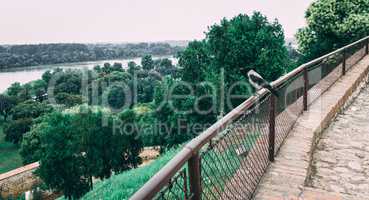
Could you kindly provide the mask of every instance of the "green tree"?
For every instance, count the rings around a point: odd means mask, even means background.
[[[42,131],[49,127],[47,123],[43,122],[42,122],[35,124],[31,129],[31,130],[23,135],[23,139],[21,144],[20,155],[22,156],[23,162],[25,165],[33,162],[39,161],[41,158],[41,148],[40,135]]]
[[[17,102],[17,103],[25,101],[31,99],[31,88],[32,88],[30,84],[26,84],[22,86],[19,82],[15,82],[7,89],[6,94],[10,96],[15,98]]]
[[[32,98],[32,87],[30,83],[27,83],[22,86],[22,89],[18,95],[18,98],[20,102],[23,102],[28,100]]]
[[[181,77],[183,81],[198,83],[204,81],[206,77],[206,72],[211,69],[209,69],[210,61],[210,57],[209,53],[207,49],[205,40],[203,41],[195,41],[197,40],[190,42],[187,47],[184,51],[180,53],[179,60],[179,64],[182,68],[181,73]]]
[[[206,33],[206,37],[208,45],[209,54],[213,56],[211,63],[211,70],[219,71],[223,67],[225,71],[225,80],[226,84],[231,84],[244,79],[240,73],[240,68],[253,68],[269,81],[279,78],[285,71],[286,66],[289,63],[287,50],[285,46],[284,33],[282,27],[276,19],[274,22],[269,22],[265,16],[258,12],[254,12],[252,16],[244,15],[239,15],[231,19],[232,20],[223,19],[220,24],[216,24],[210,27],[209,31]]]
[[[70,126],[73,120],[70,115],[66,115],[56,112],[47,117],[45,122],[46,122],[45,126],[39,130],[38,136],[40,137],[40,148],[39,152],[40,166],[36,173],[43,181],[47,187],[57,191],[62,191],[65,196],[69,199],[77,199],[90,190],[91,187],[90,182],[90,176],[87,172],[87,163],[84,162],[85,156],[81,151],[80,140],[81,135],[76,133],[75,127]],[[21,148],[29,148],[25,145],[29,143],[24,142]]]
[[[128,64],[128,71],[127,69],[128,73],[133,74],[137,71],[138,71],[142,68],[141,67],[137,65],[134,61],[130,61]]]
[[[41,79],[34,81],[31,83],[32,87],[32,91],[36,99],[36,100],[41,102],[46,99],[47,89],[47,82],[42,79]]]
[[[181,68],[182,80],[192,83],[197,84],[204,81],[212,83],[217,89],[215,96],[220,99],[221,90],[223,87],[225,92],[234,95],[243,95],[244,98],[231,100],[233,104],[226,107],[219,105],[219,114],[223,114],[223,110],[228,111],[232,109],[243,101],[251,94],[244,72],[249,69],[253,69],[262,75],[267,81],[272,81],[278,78],[286,72],[289,68],[290,62],[285,44],[284,35],[282,27],[277,20],[270,22],[259,11],[250,16],[246,15],[239,15],[229,20],[225,19],[221,20],[220,24],[216,24],[210,27],[204,40],[191,42],[185,50],[180,55],[179,64]],[[233,85],[240,81],[244,84]],[[195,84],[194,87],[197,94],[198,92]]]
[[[175,66],[173,65],[171,60],[167,58],[164,58],[159,60],[159,64],[155,66],[155,70],[161,74],[162,75],[168,75],[175,76],[176,70]]]
[[[104,63],[102,70],[102,72],[105,72],[103,73],[108,74],[112,72],[113,71],[112,67],[110,63]]]
[[[41,122],[32,127],[31,131],[26,134],[22,143],[21,155],[22,155],[25,163],[40,160],[40,167],[37,173],[49,188],[58,191],[62,191],[68,199],[76,199],[80,197],[92,188],[92,177],[103,179],[111,176],[112,172],[118,173],[138,166],[141,162],[139,155],[142,148],[142,143],[140,139],[137,135],[136,129],[127,129],[131,123],[135,123],[135,115],[130,112],[122,112],[117,119],[108,111],[100,107],[89,107],[84,105],[61,112],[55,112],[43,117]]]
[[[33,121],[32,118],[19,118],[21,119],[14,120],[7,122],[4,126],[5,140],[11,142],[15,144],[17,144],[21,141],[24,134],[29,131]]]
[[[8,96],[9,95],[0,94],[0,116],[1,114],[6,122],[8,116],[10,113],[11,109],[15,106],[16,102],[14,97]]]
[[[56,70],[58,71],[54,71],[53,76],[55,76],[54,95],[56,95],[59,93],[61,93],[80,94],[81,90],[82,78],[82,71],[80,70]]]
[[[42,74],[42,81],[43,79],[46,83],[47,84],[48,84],[52,77],[52,72],[49,70],[48,70]]]
[[[122,63],[114,63],[112,67],[112,71],[116,71],[123,72],[124,70],[122,66]]]
[[[154,91],[157,84],[158,86],[159,82],[159,81],[155,79],[155,78],[151,76],[147,76],[146,78],[141,78],[138,80],[137,81],[137,99],[138,103],[148,103],[153,101]]]
[[[140,131],[139,133],[143,143],[143,146],[158,146],[163,144],[164,138],[159,135],[156,128],[157,122],[154,110],[153,109],[153,105],[151,104],[140,104],[135,106],[134,106],[133,110],[134,110],[136,117],[136,122],[137,126]]]
[[[154,105],[155,109],[154,114],[156,118],[156,123],[161,124],[158,128],[158,140],[152,140],[161,145],[163,149],[177,145],[189,140],[201,133],[206,128],[206,124],[210,124],[215,122],[216,116],[215,110],[207,112],[206,114],[197,112],[195,106],[197,103],[202,104],[204,103],[208,105],[213,102],[198,102],[198,97],[203,95],[199,93],[199,95],[191,93],[188,87],[184,86],[181,81],[174,79],[171,77],[165,77],[161,84],[156,87],[154,97]],[[186,96],[186,98],[170,98],[170,95],[177,96]],[[204,109],[203,105],[199,105],[200,109]],[[201,126],[195,130],[193,126]]]
[[[312,3],[306,12],[305,16],[307,23],[307,27],[300,29],[297,34],[297,37],[299,45],[299,51],[304,54],[303,61],[309,60],[323,55],[368,35],[369,35],[369,0],[317,0]]]
[[[68,107],[72,107],[83,103],[84,101],[83,97],[80,95],[75,95],[67,93],[60,93],[55,96],[56,103],[61,104],[62,104]]]
[[[34,119],[46,113],[53,111],[53,108],[49,105],[45,103],[42,103],[31,100],[29,100],[15,106],[11,111],[13,121],[14,120],[15,120],[23,118],[34,118]]]
[[[186,81],[201,81],[206,80],[209,72],[215,71],[218,77],[221,68],[225,69],[225,80],[226,84],[231,84],[244,79],[240,72],[241,68],[253,68],[269,81],[275,80],[285,72],[286,65],[289,65],[288,52],[285,46],[284,34],[282,27],[277,21],[269,22],[265,16],[256,11],[252,16],[244,15],[239,15],[229,20],[224,18],[219,24],[212,25],[206,35],[206,39],[202,41],[197,41],[191,42],[187,48],[180,55],[179,63],[182,68],[182,79]]]
[[[17,105],[11,110],[12,119],[4,125],[4,132],[6,136],[6,140],[17,144],[21,141],[24,134],[29,131],[35,119],[45,114],[53,111],[53,108],[49,105],[32,100],[28,100]]]
[[[21,84],[18,82],[16,82],[12,84],[11,85],[7,90],[7,94],[10,96],[14,96],[17,97],[20,92],[21,92],[22,88]]]
[[[105,94],[106,95],[108,105],[115,109],[118,109],[122,108],[125,104],[127,102],[131,100],[125,98],[132,98],[129,96],[127,97],[126,90],[125,90],[126,88],[122,86],[118,85],[114,85],[110,87],[109,87]],[[105,106],[107,106],[106,104]]]
[[[97,72],[97,73],[101,73],[101,69],[100,65],[97,65],[93,67],[93,70]]]
[[[154,62],[151,55],[144,55],[146,56],[142,57],[141,64],[143,69],[146,70],[150,70],[154,68]]]
[[[115,156],[120,159],[115,164],[114,171],[120,172],[132,168],[136,168],[140,163],[141,165],[142,160],[139,156],[139,154],[143,148],[143,144],[141,138],[140,140],[139,133],[137,127],[137,116],[135,112],[131,109],[125,109],[118,115],[118,119],[121,124],[118,135],[126,139],[124,139],[119,142],[114,144],[112,148],[121,149],[115,152]],[[123,158],[118,155],[125,155],[125,158]],[[119,147],[123,146],[124,148]]]
[[[104,75],[104,79],[108,82],[107,83],[113,84],[111,83],[118,82],[122,82],[126,83],[132,78],[131,74],[130,74],[126,72],[123,72],[115,71],[111,73],[105,76]]]

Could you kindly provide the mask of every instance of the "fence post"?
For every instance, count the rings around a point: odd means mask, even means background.
[[[268,146],[269,154],[269,160],[272,162],[274,162],[275,143],[275,102],[276,100],[274,95],[272,94],[271,93],[270,99],[269,116],[269,142]]]
[[[346,55],[347,57],[346,53],[346,49],[344,49],[343,52],[343,56],[342,71],[342,76],[344,76],[346,72]]]
[[[366,46],[365,50],[365,54],[368,55],[369,53],[369,37],[366,41],[365,47]]]
[[[304,67],[303,75],[304,81],[304,87],[303,102],[303,107],[304,111],[307,111],[308,97],[309,81],[308,75],[308,71],[307,67]]]
[[[192,200],[200,200],[201,198],[201,181],[200,164],[200,160],[199,153],[195,153],[189,160],[188,162],[189,180],[190,186],[190,190],[193,196]]]

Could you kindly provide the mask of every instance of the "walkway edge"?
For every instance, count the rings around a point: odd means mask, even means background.
[[[367,56],[346,73],[346,76],[342,77],[317,100],[310,105],[309,109],[300,116],[290,134],[286,139],[277,156],[275,162],[270,165],[261,181],[254,198],[256,200],[298,199],[302,194],[314,170],[312,167],[313,153],[320,138],[321,133],[328,127],[330,123],[336,116],[352,98],[353,94],[358,93],[358,88],[365,83],[364,80],[368,78],[369,68],[369,56]]]

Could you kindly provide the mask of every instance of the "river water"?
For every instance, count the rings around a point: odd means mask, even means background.
[[[22,84],[27,83],[34,80],[40,79],[42,75],[45,71],[54,69],[58,67],[65,69],[91,69],[97,65],[103,66],[103,64],[107,62],[111,64],[118,63],[122,63],[123,67],[126,68],[129,61],[133,61],[140,65],[141,61],[141,58],[134,58],[132,59],[120,59],[110,60],[96,61],[88,62],[70,63],[58,64],[48,65],[36,66],[17,68],[13,68],[8,70],[4,70],[0,71],[0,93],[3,93],[13,82],[18,82]],[[164,56],[162,57],[153,57],[154,60],[160,58],[169,58],[173,64],[177,65],[177,59],[171,56]]]

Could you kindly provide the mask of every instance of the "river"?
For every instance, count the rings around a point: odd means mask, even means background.
[[[34,80],[40,79],[42,75],[45,71],[54,69],[58,67],[65,69],[91,69],[97,65],[103,66],[104,63],[108,63],[112,64],[116,62],[118,63],[122,63],[123,67],[127,67],[128,62],[133,61],[140,65],[141,61],[141,58],[134,58],[132,59],[121,59],[107,60],[87,62],[69,63],[57,64],[37,66],[24,67],[20,68],[14,68],[0,71],[0,93],[3,93],[12,83],[17,82],[24,84]],[[160,58],[168,58],[176,65],[178,60],[172,56],[162,56],[160,57],[153,57],[154,60]]]

